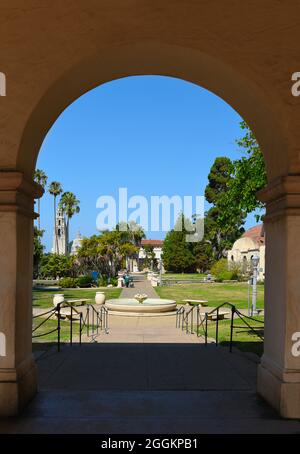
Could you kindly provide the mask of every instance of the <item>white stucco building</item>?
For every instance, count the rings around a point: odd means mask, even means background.
[[[52,253],[56,254],[65,255],[66,255],[67,251],[68,240],[67,239],[67,231],[64,213],[63,213],[61,209],[58,208],[56,214],[55,224],[53,232],[53,240]]]
[[[147,254],[145,246],[151,246],[154,254],[154,259],[156,264],[160,261],[162,254],[163,240],[158,240],[144,239],[141,241],[140,248],[138,254],[136,258],[127,258],[126,263],[126,267],[129,271],[136,272],[143,269],[147,258]],[[155,262],[153,265],[155,266]]]
[[[253,227],[246,231],[233,245],[232,249],[228,251],[227,256],[229,265],[232,263],[236,263],[240,264],[244,273],[250,272],[251,268],[251,260],[253,256],[259,256],[258,273],[258,280],[264,280],[265,270],[265,236],[263,224],[258,225]]]

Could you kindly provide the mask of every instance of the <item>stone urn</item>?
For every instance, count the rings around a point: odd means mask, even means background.
[[[65,299],[63,294],[55,294],[53,298],[53,304],[56,308],[59,303],[63,303]]]
[[[105,303],[105,298],[106,300],[105,293],[103,292],[96,292],[95,298],[95,302],[97,305],[101,305]]]

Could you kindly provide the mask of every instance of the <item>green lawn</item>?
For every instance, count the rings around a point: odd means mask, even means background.
[[[207,276],[205,274],[197,273],[193,273],[189,274],[185,273],[166,273],[162,275],[163,280],[164,279],[175,279],[173,280],[182,279],[202,279]]]
[[[33,335],[39,335],[44,334],[57,328],[57,319],[53,315],[53,318],[49,319],[39,328],[35,331]],[[70,321],[61,321],[61,327],[60,334],[61,342],[70,342]],[[41,337],[33,338],[33,343],[57,342],[57,331],[54,332]],[[79,336],[79,323],[73,323],[73,339]],[[46,319],[42,317],[38,317],[34,319],[34,327],[38,326],[41,322]]]
[[[104,291],[107,299],[117,298],[120,296],[121,290],[120,288],[106,288],[97,289],[93,288],[81,289],[60,290],[56,289],[52,290],[33,290],[33,308],[48,308],[53,307],[53,300],[54,294],[59,293],[63,293],[66,299],[81,299],[85,298],[94,300],[90,302],[94,302],[96,291]]]
[[[234,329],[233,334],[233,346],[244,352],[251,352],[261,356],[263,352],[263,341],[248,328],[244,324],[239,318],[234,320],[234,325],[238,327],[245,327],[245,329],[238,328]],[[220,320],[219,323],[219,330],[218,341],[220,345],[227,346],[229,347],[230,335],[230,328],[231,320]],[[216,335],[216,322],[208,322],[208,337],[215,339]],[[260,328],[261,324],[248,319],[246,319],[250,326],[252,326]],[[264,320],[263,316],[256,316],[255,318],[258,320]],[[204,334],[202,328],[200,328],[200,334]]]
[[[191,298],[192,299],[203,299],[208,300],[208,306],[215,307],[225,302],[230,302],[235,305],[238,309],[247,308],[248,283],[211,283],[209,284],[201,283],[199,284],[180,284],[172,286],[167,286],[157,287],[156,290],[160,297],[170,299],[176,300],[177,303],[181,303],[183,299]],[[258,285],[257,290],[258,294],[257,303],[257,308],[263,308],[264,292],[264,285]]]

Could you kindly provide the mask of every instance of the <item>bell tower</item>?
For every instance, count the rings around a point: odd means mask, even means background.
[[[60,208],[58,208],[56,214],[55,224],[53,234],[53,242],[52,253],[56,254],[65,255],[67,254],[67,237],[66,224],[64,214]]]

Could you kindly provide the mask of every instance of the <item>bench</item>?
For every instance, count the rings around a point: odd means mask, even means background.
[[[204,307],[208,306],[208,302],[207,300],[193,299],[186,299],[182,300],[182,301],[190,305],[199,305],[203,307]]]
[[[75,308],[78,307],[83,306],[88,302],[92,300],[90,299],[68,299],[70,300],[65,300],[61,305],[60,314],[61,318],[71,318],[71,314],[72,312],[73,319],[80,319],[81,312],[80,312]]]
[[[230,312],[226,311],[219,311],[218,315],[217,312],[209,313],[207,315],[208,320],[222,320],[224,319],[226,315],[230,314]]]

